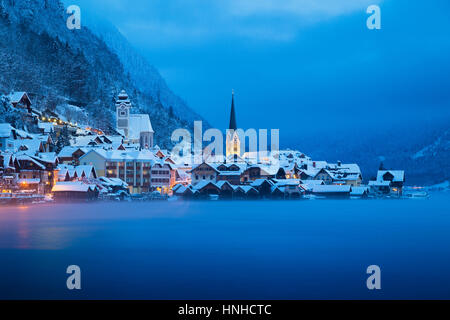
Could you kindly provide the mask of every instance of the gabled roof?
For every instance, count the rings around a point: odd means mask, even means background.
[[[50,163],[54,164],[58,162],[57,157],[55,152],[50,152],[46,153],[40,153],[35,157],[33,157],[39,161],[42,161],[48,163]]]
[[[312,186],[310,187],[317,185],[323,185],[325,184],[323,180],[306,180],[302,181],[302,184],[309,186]]]
[[[384,180],[384,176],[388,173],[390,173],[394,178],[393,177],[393,182],[404,182],[405,178],[405,174],[404,171],[400,170],[379,170],[377,175],[377,179],[378,181],[382,181]]]
[[[254,187],[258,187],[265,183],[267,183],[272,186],[273,184],[273,182],[267,179],[257,179],[251,183],[251,186]]]
[[[343,185],[317,185],[312,188],[312,192],[315,193],[350,193],[352,189],[352,187],[351,186]]]
[[[216,186],[220,188],[221,189],[222,189],[224,185],[228,185],[231,189],[234,189],[232,185],[227,181],[220,181],[216,183]]]
[[[7,138],[11,137],[12,133],[12,131],[15,129],[8,123],[0,123],[0,138]]]
[[[217,186],[218,185],[211,181],[203,180],[205,181],[202,181],[195,185],[194,187],[196,190],[200,190],[200,191],[209,185],[211,185],[219,189],[221,189],[221,188]]]
[[[9,95],[9,100],[10,98],[11,103],[17,103],[21,101],[23,97],[26,97],[31,103],[31,101],[27,93],[25,92],[14,92]]]
[[[36,160],[32,157],[25,154],[20,154],[16,156],[16,160],[20,162],[27,161],[34,163],[37,166],[43,170],[45,170],[46,169],[44,165],[43,165],[38,161]]]
[[[369,181],[369,186],[380,187],[389,187],[391,183],[390,181],[382,181],[376,180],[378,181]]]
[[[276,192],[285,193],[285,187],[272,186],[271,188],[271,192],[274,193]]]
[[[300,181],[299,179],[278,179],[280,180],[275,180],[276,186],[280,187],[285,186],[299,186],[301,182]]]
[[[50,123],[44,122],[39,122],[38,124],[38,128],[42,130],[43,130],[44,133],[52,133],[54,130],[54,124],[49,122]]]
[[[368,193],[369,192],[369,188],[366,186],[361,186],[359,187],[352,187],[351,195],[360,196],[361,196]]]
[[[93,191],[97,189],[96,185],[92,185],[86,184],[80,181],[75,181],[71,182],[57,182],[53,188],[52,187],[52,192],[84,192]]]
[[[99,178],[103,185],[109,187],[124,187],[124,188],[128,187],[128,184],[122,180],[118,178],[108,178],[103,176]]]
[[[148,114],[130,114],[129,121],[129,130],[128,137],[129,139],[138,140],[140,139],[140,133],[143,132],[147,132],[154,133],[154,131],[151,124],[150,118]]]
[[[194,172],[196,169],[203,165],[207,165],[208,166],[216,172],[218,173],[221,171],[217,170],[217,168],[220,164],[215,163],[203,162],[200,164],[194,165],[190,171],[187,172],[191,173]]]
[[[233,186],[235,192],[239,191],[239,190],[244,193],[247,194],[250,192],[259,193],[259,191],[253,187],[252,186],[240,185],[238,186]]]
[[[84,151],[82,152],[86,153],[87,152],[87,148],[82,148],[74,146],[65,146],[67,147],[63,147],[63,149],[59,152],[58,157],[61,158],[70,158],[74,155],[72,154],[78,150]]]

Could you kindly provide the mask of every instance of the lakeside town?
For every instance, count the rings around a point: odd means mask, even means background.
[[[167,150],[161,149],[154,140],[154,131],[148,114],[134,114],[132,104],[126,92],[122,91],[116,100],[116,134],[105,134],[101,128],[93,128],[73,123],[49,109],[41,112],[34,109],[29,95],[25,92],[16,92],[7,96],[10,107],[22,117],[25,128],[19,130],[8,123],[0,123],[0,204],[44,203],[48,202],[109,200],[114,201],[136,201],[188,199],[232,200],[257,199],[312,199],[335,198],[349,199],[427,197],[426,193],[419,190],[414,193],[404,194],[405,174],[403,170],[387,170],[381,167],[376,178],[364,184],[363,175],[357,163],[331,163],[312,159],[300,151],[292,150],[279,150],[276,155],[278,160],[275,168],[270,159],[263,157],[253,157],[242,149],[237,131],[234,93],[232,98],[229,129],[226,141],[226,155],[196,164],[190,161],[180,161]]]

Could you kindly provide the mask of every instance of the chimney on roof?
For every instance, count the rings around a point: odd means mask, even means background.
[[[342,165],[342,162],[341,161],[337,161],[338,168],[339,167],[343,166]]]

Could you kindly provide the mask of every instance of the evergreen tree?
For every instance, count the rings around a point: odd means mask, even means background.
[[[64,126],[61,131],[58,137],[56,145],[56,152],[59,153],[64,147],[69,146],[70,146],[70,138],[68,128],[67,126]]]

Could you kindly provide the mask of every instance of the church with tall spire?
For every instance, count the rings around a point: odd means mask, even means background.
[[[230,115],[229,129],[227,133],[226,140],[226,157],[228,158],[236,155],[240,157],[241,155],[241,149],[240,140],[238,135],[236,131],[237,127],[235,107],[234,94],[234,89],[232,92],[231,110]]]

